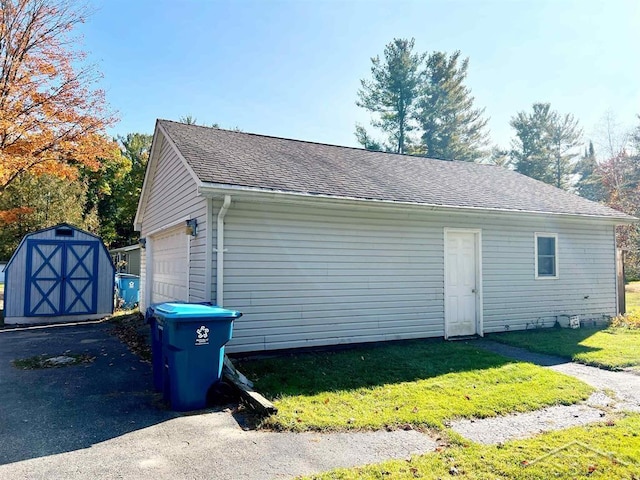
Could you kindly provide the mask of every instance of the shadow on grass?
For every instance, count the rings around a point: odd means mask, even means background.
[[[238,359],[236,363],[239,370],[255,382],[256,389],[271,399],[286,395],[313,395],[321,392],[346,390],[427,379],[451,373],[500,367],[513,362],[503,357],[474,346],[473,342],[449,342],[439,339],[404,341],[391,344],[351,347],[347,349],[284,354],[276,357],[264,358]]]
[[[582,328],[577,329],[557,328],[542,329],[513,332],[496,333],[488,335],[487,338],[494,341],[526,349],[530,351],[570,359],[574,359],[577,355],[595,352],[603,349],[582,345],[582,343],[596,333],[603,331],[604,327]]]

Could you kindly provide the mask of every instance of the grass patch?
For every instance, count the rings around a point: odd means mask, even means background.
[[[561,329],[557,328],[493,334],[488,337],[496,341],[523,348],[536,352],[555,355],[570,359],[576,362],[612,370],[619,370],[630,367],[636,368],[640,366],[640,330],[610,327],[605,329],[584,328],[576,329]]]
[[[436,448],[436,452],[413,457],[409,460],[396,460],[368,466],[336,470],[304,478],[316,480],[330,480],[380,479],[384,478],[403,479],[421,478],[426,479],[456,478],[471,479],[503,479],[524,480],[553,478],[563,480],[579,478],[606,479],[621,478],[640,479],[640,414],[629,414],[614,422],[598,424],[539,435],[532,439],[508,442],[503,445],[485,446],[464,443]]]
[[[452,343],[439,340],[429,340],[371,347],[361,347],[335,352],[305,353],[252,361],[241,361],[238,368],[255,382],[255,388],[272,400],[278,409],[278,414],[264,420],[263,426],[276,429],[296,431],[401,428],[443,428],[447,420],[459,417],[487,417],[514,412],[535,410],[553,404],[570,404],[586,399],[593,389],[582,382],[528,363],[516,362],[474,347],[472,343]]]
[[[625,297],[626,309],[628,314],[635,313],[640,314],[640,282],[629,282],[625,287]]]
[[[28,370],[50,368],[58,368],[94,362],[95,357],[87,354],[75,354],[67,351],[63,354],[59,355],[42,354],[22,359],[13,360],[12,363],[17,369]]]

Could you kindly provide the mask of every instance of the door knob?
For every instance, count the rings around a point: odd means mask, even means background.
[[[472,289],[472,293],[477,293],[477,291],[474,287],[474,289]]]

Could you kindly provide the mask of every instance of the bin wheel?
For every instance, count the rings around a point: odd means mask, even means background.
[[[207,394],[207,403],[211,405],[225,405],[231,403],[236,403],[239,399],[239,395],[234,387],[224,381],[220,381],[211,386]]]

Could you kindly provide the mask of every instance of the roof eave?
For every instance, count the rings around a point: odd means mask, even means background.
[[[622,213],[618,216],[582,214],[559,212],[550,212],[526,210],[452,205],[421,203],[375,199],[287,191],[207,182],[202,182],[198,189],[199,194],[206,197],[214,197],[221,195],[237,193],[247,197],[252,197],[258,199],[273,199],[283,201],[306,201],[323,200],[343,204],[347,203],[361,205],[365,203],[401,208],[418,208],[439,211],[467,213],[475,212],[536,215],[577,218],[588,218],[605,221],[619,225],[628,225],[640,222],[640,219]]]

